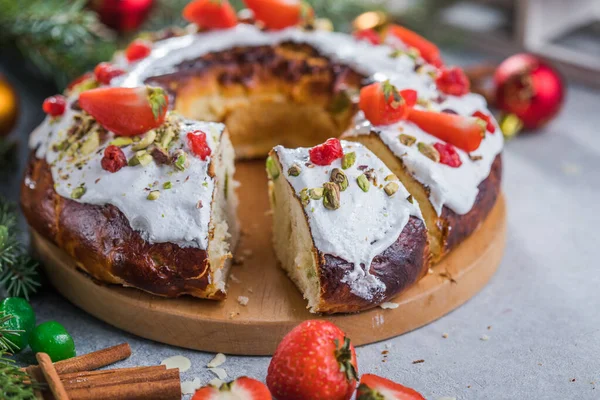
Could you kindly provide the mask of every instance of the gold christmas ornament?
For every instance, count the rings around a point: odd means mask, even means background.
[[[14,127],[17,121],[19,106],[19,102],[17,94],[12,86],[3,75],[0,75],[0,137],[8,135]]]
[[[359,31],[367,29],[371,29],[378,30],[386,26],[389,22],[389,16],[385,13],[381,11],[371,11],[360,14],[353,21],[352,26],[355,31]]]

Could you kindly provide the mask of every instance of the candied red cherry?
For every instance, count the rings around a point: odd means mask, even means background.
[[[108,85],[112,79],[125,73],[125,71],[107,62],[103,62],[98,64],[94,70],[94,74],[98,82]]]
[[[473,118],[474,117],[482,119],[486,124],[486,130],[493,134],[494,133],[495,133],[496,128],[492,120],[491,116],[487,115],[480,111],[477,111],[472,114]]]
[[[354,32],[353,35],[357,40],[366,41],[367,41],[374,45],[377,45],[382,43],[382,39],[380,34],[376,31],[373,29],[365,29]]]
[[[65,96],[61,95],[55,95],[45,99],[42,107],[44,112],[49,115],[53,117],[57,117],[63,115],[65,111],[66,107],[66,100]]]
[[[329,165],[335,160],[343,157],[343,150],[339,139],[331,138],[324,143],[320,145],[314,147],[309,150],[310,159],[312,163],[317,165],[324,166]]]
[[[140,39],[136,39],[129,45],[125,51],[125,56],[129,62],[135,62],[147,57],[151,53],[152,49],[152,43],[146,40]]]
[[[444,143],[438,142],[433,145],[440,155],[440,163],[447,165],[454,168],[459,168],[462,164],[462,162],[459,155],[454,146],[448,143]]]
[[[444,67],[440,69],[436,82],[438,89],[443,93],[456,96],[462,96],[470,92],[470,81],[461,68],[457,67],[446,68]]]
[[[374,125],[388,125],[407,118],[409,109],[415,105],[417,99],[417,95],[416,91],[410,89],[399,91],[388,81],[383,82],[377,82],[362,88],[360,92],[359,107],[364,113],[366,118]]]
[[[187,134],[188,142],[191,149],[193,153],[204,161],[205,161],[207,157],[211,155],[211,150],[207,142],[206,137],[206,133],[199,130],[197,130]]]
[[[118,147],[114,145],[110,145],[105,149],[103,157],[101,160],[101,165],[103,169],[109,172],[114,173],[118,171],[126,165],[127,165],[127,160],[125,155],[122,150]]]

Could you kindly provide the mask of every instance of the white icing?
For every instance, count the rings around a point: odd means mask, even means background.
[[[386,185],[385,177],[392,174],[382,161],[366,148],[358,143],[342,141],[343,153],[356,152],[356,161],[353,166],[343,171],[347,177],[349,184],[345,191],[340,192],[340,208],[333,210],[325,208],[322,200],[310,200],[305,209],[315,247],[321,252],[341,258],[353,264],[354,268],[348,272],[342,281],[348,284],[354,294],[366,299],[371,299],[376,293],[385,291],[385,285],[375,276],[370,273],[369,268],[374,257],[381,253],[396,241],[411,215],[421,217],[418,205],[407,200],[409,193],[401,184],[399,190],[392,196],[388,196],[382,188],[371,185],[368,192],[364,192],[358,185],[356,180],[364,171],[361,166],[374,169],[378,184]],[[278,179],[285,177],[294,189],[299,198],[303,188],[317,188],[329,181],[332,169],[341,167],[341,159],[337,159],[329,166],[315,166],[310,168],[305,165],[309,160],[309,148],[287,149],[278,145],[275,150],[282,165],[281,175]],[[299,176],[289,176],[287,171],[294,163],[302,168]]]
[[[62,167],[64,176],[67,166],[56,160],[56,153],[51,150],[51,145],[64,136],[71,124],[73,113],[68,106],[66,114],[56,122],[48,118],[32,134],[29,146],[38,148],[36,156],[57,163],[51,168],[60,196],[69,197],[73,188],[84,183],[87,189],[86,195],[76,201],[93,204],[113,204],[123,212],[133,228],[140,231],[146,240],[153,242],[167,242],[206,249],[211,199],[214,183],[206,174],[208,163],[192,157],[191,167],[184,172],[173,174],[172,168],[151,164],[146,167],[127,167],[112,175],[100,169],[100,154],[93,155],[81,171],[70,168],[68,180],[58,180],[58,169]],[[405,54],[391,58],[392,47],[385,45],[374,46],[364,41],[356,41],[353,37],[340,33],[321,31],[305,31],[295,28],[272,32],[266,32],[248,24],[239,24],[236,28],[175,37],[155,43],[150,56],[130,65],[122,55],[118,53],[113,61],[126,71],[124,75],[112,80],[111,86],[139,87],[149,77],[174,72],[177,65],[185,60],[192,60],[207,53],[225,50],[235,46],[250,46],[271,45],[286,41],[309,44],[331,59],[347,64],[366,76],[379,80],[389,79],[400,89],[411,88],[417,90],[421,99],[434,99],[440,96],[429,74],[415,72],[415,60]],[[463,166],[455,171],[446,171],[449,167],[431,162],[409,150],[404,160],[414,171],[416,178],[431,188],[431,200],[439,214],[445,203],[457,213],[465,213],[472,207],[479,183],[486,177],[495,156],[502,149],[502,136],[498,133],[488,136],[476,154],[482,155],[483,159],[473,164],[462,152]],[[461,97],[448,96],[440,108],[452,108],[458,113],[467,115],[476,110],[486,111],[485,103],[480,96],[469,95]],[[161,185],[168,180],[174,183],[174,189],[162,191],[158,201],[148,201],[146,187],[156,181]],[[393,143],[393,127],[378,127],[384,140],[398,156],[406,151]],[[197,123],[187,129],[207,129],[214,133],[208,137],[218,136],[224,127],[219,124]],[[429,136],[416,127],[403,123],[416,136],[430,140]],[[205,206],[200,209],[195,208],[199,199]],[[214,150],[215,142],[211,139],[209,143]],[[131,157],[131,152],[126,149],[126,155]]]
[[[111,204],[115,206],[125,215],[133,229],[139,231],[145,239],[151,243],[171,242],[184,247],[195,247],[207,250],[212,197],[215,184],[214,179],[207,174],[211,159],[210,155],[205,161],[192,155],[189,149],[186,136],[188,132],[200,130],[206,133],[208,144],[214,155],[224,128],[223,124],[181,120],[179,138],[171,149],[183,148],[188,154],[189,166],[182,172],[169,165],[159,165],[153,162],[144,167],[140,165],[132,167],[127,166],[114,173],[110,173],[102,169],[101,162],[105,148],[115,136],[110,132],[106,143],[89,156],[81,158],[87,162],[79,169],[69,157],[59,158],[59,152],[52,150],[52,145],[64,139],[76,113],[68,105],[64,115],[58,120],[46,119],[33,133],[30,139],[31,148],[39,147],[35,156],[45,159],[51,166],[56,192],[63,197],[70,198],[73,190],[82,184],[86,187],[85,195],[74,201],[98,205]],[[153,202],[147,199],[150,190],[160,190],[160,197]],[[134,154],[130,146],[122,149],[129,160]],[[172,188],[164,191],[162,185],[167,181],[171,182]],[[199,200],[203,206],[198,208]]]

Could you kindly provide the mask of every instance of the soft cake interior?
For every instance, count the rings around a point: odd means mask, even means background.
[[[307,219],[304,210],[293,189],[282,174],[277,178],[273,178],[269,183],[270,199],[274,222],[273,227],[273,244],[277,258],[288,275],[301,291],[308,302],[308,307],[311,312],[315,312],[320,302],[321,289],[317,271],[318,266],[316,253]],[[273,151],[270,155],[281,172],[281,166],[276,154]]]
[[[429,193],[426,187],[415,179],[406,169],[400,159],[383,143],[379,137],[374,134],[363,135],[344,137],[345,140],[356,141],[361,143],[378,156],[394,174],[398,177],[404,186],[417,201],[420,207],[428,232],[429,244],[433,262],[438,261],[443,255],[443,239],[442,224],[435,210],[429,200]]]
[[[236,183],[233,179],[235,168],[234,164],[235,154],[227,130],[222,134],[216,153],[212,159],[212,169],[215,173],[215,190],[213,194],[213,200],[209,233],[208,252],[208,258],[210,263],[212,278],[211,284],[214,292],[225,292],[225,284],[231,264],[231,252],[235,249],[239,236],[239,228],[236,213],[238,200],[235,188]]]

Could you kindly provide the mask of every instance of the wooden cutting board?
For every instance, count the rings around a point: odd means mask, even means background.
[[[306,303],[297,289],[278,266],[271,245],[271,222],[263,161],[237,162],[236,179],[240,181],[240,217],[243,233],[236,255],[245,259],[242,265],[234,266],[229,281],[228,298],[221,302],[190,298],[166,299],[150,295],[137,289],[98,284],[77,269],[70,257],[36,232],[32,232],[32,243],[42,261],[51,282],[67,299],[87,312],[108,323],[138,336],[173,345],[205,351],[244,355],[272,355],[282,337],[301,321],[314,318],[324,318],[333,322],[346,332],[356,346],[380,341],[418,328],[444,315],[470,299],[487,283],[499,265],[505,245],[506,219],[504,198],[500,196],[495,207],[480,228],[414,286],[393,300],[399,306],[394,309],[375,308],[361,313],[321,317],[306,311]],[[239,296],[249,297],[248,305],[244,306],[237,301]]]

